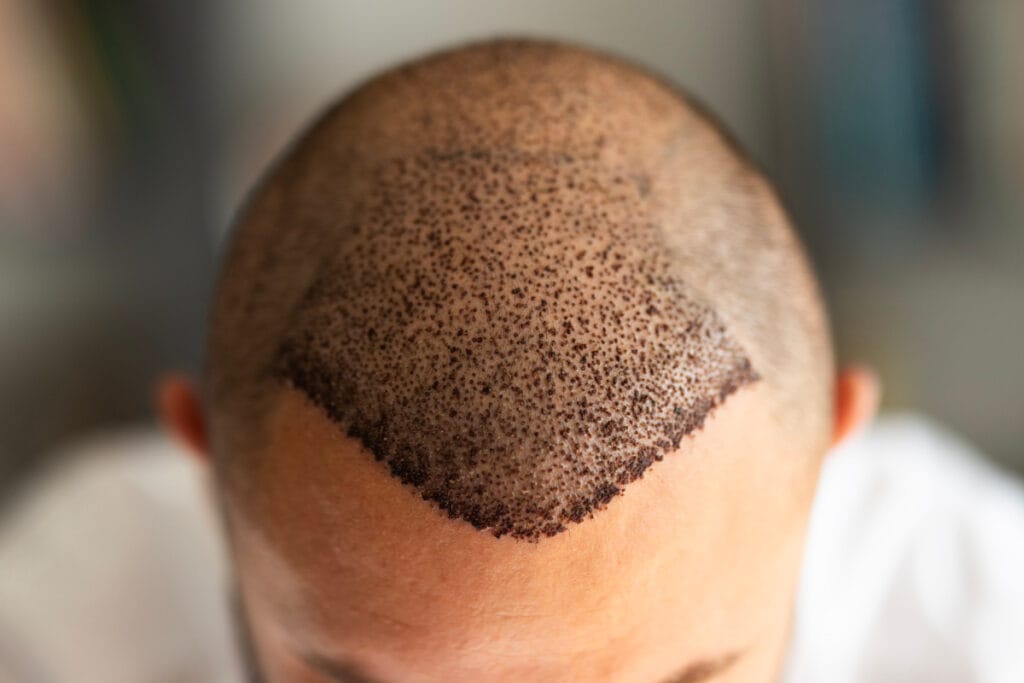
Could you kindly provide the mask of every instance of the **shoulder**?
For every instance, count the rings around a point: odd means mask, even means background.
[[[830,455],[824,466],[811,519],[797,611],[791,680],[1024,681],[1024,656],[1018,650],[1024,631],[1024,537],[1024,493],[1019,483],[983,460],[969,444],[933,422],[915,415],[885,417],[863,434]]]
[[[97,437],[78,444],[53,459],[58,464],[11,501],[0,525],[0,653],[0,673],[53,680],[142,681],[171,679],[232,680],[227,561],[204,470],[169,441],[149,430]]]

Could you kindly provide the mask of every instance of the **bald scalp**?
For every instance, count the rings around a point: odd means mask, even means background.
[[[241,442],[282,385],[296,388],[412,490],[448,514],[494,534],[532,540],[555,534],[599,510],[654,463],[676,450],[731,393],[760,380],[772,386],[780,424],[802,448],[820,442],[827,431],[831,367],[823,309],[801,248],[768,186],[708,119],[663,83],[636,68],[593,52],[551,43],[498,41],[442,53],[386,73],[347,96],[306,133],[255,194],[235,231],[212,313],[208,376],[218,454],[228,471],[244,472],[243,453],[255,448]]]

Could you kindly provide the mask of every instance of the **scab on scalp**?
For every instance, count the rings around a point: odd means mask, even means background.
[[[479,152],[441,156],[430,152],[381,166],[355,228],[339,244],[323,246],[335,253],[303,300],[292,334],[280,350],[277,370],[364,445],[392,474],[449,514],[495,534],[534,540],[557,533],[601,508],[702,424],[712,409],[755,375],[746,357],[710,308],[691,297],[684,282],[672,275],[655,226],[649,225],[638,189],[597,163]]]
[[[419,120],[423,141],[367,165],[353,211],[336,230],[327,230],[311,256],[323,259],[318,273],[291,317],[290,331],[276,355],[275,373],[301,391],[387,467],[390,473],[451,516],[501,536],[532,540],[556,534],[594,514],[704,423],[710,412],[738,388],[758,378],[747,357],[716,314],[673,270],[651,202],[651,173],[610,157],[604,147],[621,126],[598,92],[560,96],[557,79],[544,81],[545,60],[537,62],[540,74],[491,76],[479,60],[469,59],[474,71],[465,75],[449,64],[448,110],[435,103]],[[562,140],[556,128],[569,117],[576,122]],[[514,115],[521,100],[523,120],[508,122]]]

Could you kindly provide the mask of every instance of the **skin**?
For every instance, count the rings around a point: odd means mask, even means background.
[[[160,400],[169,427],[209,460],[214,449],[245,626],[264,677],[272,682],[413,683],[694,683],[707,680],[766,683],[776,678],[785,655],[805,531],[834,408],[834,441],[869,418],[877,391],[866,372],[843,372],[832,399],[827,327],[812,274],[771,187],[703,114],[658,79],[607,57],[565,46],[499,41],[443,53],[385,74],[338,103],[271,174],[241,218],[211,316],[207,410],[181,379],[165,383]],[[624,494],[606,498],[606,487],[592,486],[594,506],[574,502],[555,531],[530,526],[539,509],[553,514],[539,482],[553,472],[556,492],[571,491],[621,450],[617,434],[664,428],[609,420],[608,443],[585,441],[559,453],[573,426],[596,396],[612,416],[637,399],[622,388],[629,377],[661,396],[672,436],[658,441],[665,459],[629,466]],[[525,374],[537,352],[569,374],[587,366],[574,384]],[[655,318],[693,338],[681,349],[648,342]],[[488,507],[483,493],[525,504]],[[578,326],[558,334],[557,324],[579,315]],[[469,326],[470,349],[450,322]],[[469,470],[453,477],[438,459]],[[650,295],[641,317],[633,300]],[[438,376],[439,362],[459,370]],[[357,396],[368,417],[347,403]]]
[[[790,453],[792,441],[770,417],[764,385],[755,383],[736,392],[694,433],[598,515],[538,544],[497,537],[447,517],[392,477],[298,391],[282,389],[268,415],[268,439],[253,471],[244,512],[225,496],[223,501],[248,628],[265,678],[271,682],[414,683],[506,682],[669,683],[766,683],[777,678],[785,654],[806,526],[824,452]],[[167,429],[209,463],[208,418],[191,381],[175,375],[162,382],[157,399]],[[833,446],[870,421],[878,401],[878,383],[870,370],[852,367],[839,373],[836,386]]]

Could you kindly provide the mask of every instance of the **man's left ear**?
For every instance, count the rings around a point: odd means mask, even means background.
[[[865,366],[856,365],[843,368],[838,374],[836,382],[835,413],[832,446],[835,447],[868,425],[874,418],[877,412],[881,394],[880,382],[874,371]]]
[[[198,392],[193,381],[183,374],[172,374],[164,377],[159,381],[156,393],[156,399],[158,412],[165,429],[177,440],[181,442],[202,460],[208,461],[210,457],[206,419]]]

